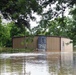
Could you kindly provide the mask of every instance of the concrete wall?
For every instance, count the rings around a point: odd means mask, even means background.
[[[60,37],[47,37],[47,51],[50,52],[60,52]]]
[[[72,52],[73,50],[73,44],[69,42],[71,41],[73,41],[67,38],[61,38],[61,52]]]

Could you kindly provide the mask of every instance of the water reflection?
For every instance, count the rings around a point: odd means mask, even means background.
[[[35,54],[33,52],[32,56],[30,53],[27,57],[26,54],[22,55],[18,54],[20,55],[14,55],[16,56],[12,55],[14,56],[10,56],[7,58],[2,58],[1,56],[3,55],[0,55],[0,71],[0,75],[43,75],[41,74],[46,75],[76,75],[76,70],[75,72],[76,68],[76,54],[74,54],[74,61],[73,58],[73,53],[49,53]]]
[[[74,53],[73,58],[74,62],[73,60],[73,67],[74,75],[76,75],[76,53]]]

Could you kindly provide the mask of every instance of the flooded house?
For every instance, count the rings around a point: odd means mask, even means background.
[[[12,41],[13,43],[13,48],[22,49],[26,48],[33,49],[37,51],[41,51],[52,52],[72,52],[73,50],[73,43],[71,43],[72,40],[68,38],[55,36],[46,36],[41,35],[37,36],[31,37],[26,36],[18,37],[13,37]],[[30,40],[31,38],[31,42]],[[29,43],[29,41],[30,41],[30,42]]]

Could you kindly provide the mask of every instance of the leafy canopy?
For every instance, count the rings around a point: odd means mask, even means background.
[[[12,19],[12,21],[14,21],[17,25],[21,27],[22,23],[23,24],[28,28],[30,28],[30,25],[28,20],[32,19],[33,21],[35,18],[35,17],[31,15],[35,12],[38,14],[42,15],[46,18],[51,19],[54,17],[58,16],[59,14],[64,12],[65,11],[65,7],[66,8],[69,6],[71,6],[75,4],[76,2],[76,0],[0,0],[0,11],[2,15],[3,15],[5,19]],[[43,8],[47,8],[45,7],[49,6],[49,8],[47,12],[45,13],[41,12],[45,9]],[[52,6],[53,4],[57,6],[56,7],[52,9]]]
[[[32,15],[33,12],[37,12],[39,15],[42,11],[41,7],[36,0],[0,0],[0,9],[1,13],[4,17],[6,19],[12,19],[16,24],[20,25],[24,24],[28,29],[30,26],[28,22],[29,19],[35,19]]]

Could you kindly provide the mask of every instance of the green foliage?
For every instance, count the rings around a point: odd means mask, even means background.
[[[9,30],[7,26],[3,24],[2,23],[0,18],[0,46],[6,46],[6,43],[10,36]]]
[[[34,16],[32,16],[32,12],[37,12],[39,15],[42,11],[42,8],[38,3],[36,0],[1,0],[0,3],[0,9],[1,13],[4,17],[6,19],[12,19],[16,24],[21,26],[23,24],[28,28],[30,28],[30,26],[27,20],[28,19],[34,19]]]
[[[7,24],[2,24],[1,18],[0,20],[0,46],[4,47],[2,46],[7,47],[12,47],[12,38],[16,36],[22,36],[29,35],[29,33],[25,27],[21,29],[21,28],[16,25],[14,24],[16,23],[11,22]]]
[[[29,33],[25,27],[21,27],[21,28],[16,25],[16,24],[12,22],[8,24],[8,27],[10,27],[10,36],[11,38],[16,36],[20,36],[29,35]]]
[[[30,29],[30,25],[28,21],[26,20],[30,19],[28,20],[32,19],[32,20],[36,18],[31,14],[35,12],[40,15],[44,16],[44,18],[45,18],[47,14],[47,19],[50,20],[55,17],[60,16],[58,15],[63,14],[64,16],[64,12],[66,8],[71,6],[75,4],[76,2],[75,0],[68,0],[70,1],[66,0],[1,0],[0,3],[0,9],[1,13],[5,19],[10,19],[16,23],[17,25],[21,27],[21,25],[23,25]],[[48,7],[46,6],[49,6],[49,8],[47,12],[43,12],[44,8]],[[53,7],[52,9],[52,5],[55,5],[54,9]]]
[[[10,28],[9,32],[10,30],[10,40],[11,38],[10,42],[8,39],[8,41],[12,47],[12,38],[15,37],[19,37],[17,36],[21,37],[19,36],[25,36],[29,35],[29,33],[25,27],[19,28],[21,27],[19,27],[14,23],[12,22],[8,24],[9,29]]]
[[[71,29],[71,33],[70,38],[73,39],[73,42],[76,47],[76,6],[75,4],[74,8],[71,9],[70,14],[71,16],[72,14],[72,18],[71,21],[72,19],[71,25],[72,25]]]
[[[70,8],[73,7],[74,4],[76,4],[76,1],[74,0],[68,0],[70,1],[66,0],[39,0],[40,3],[43,9],[47,8],[45,9],[47,9],[48,6],[48,10],[43,12],[42,15],[44,18],[44,19],[48,20],[52,20],[51,19],[59,17],[59,15],[63,15],[61,16],[64,17],[64,13],[66,9],[66,8]],[[47,19],[46,17],[47,15]]]

